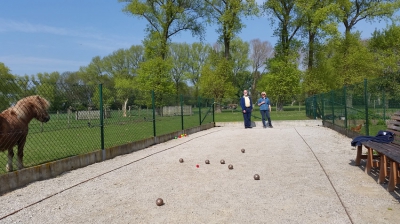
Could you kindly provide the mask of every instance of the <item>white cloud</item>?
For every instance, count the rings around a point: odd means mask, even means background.
[[[38,24],[34,24],[26,22],[21,22],[10,20],[8,20],[0,18],[0,31],[4,32],[11,31],[23,32],[38,33],[48,33],[58,35],[68,35],[69,33],[67,29],[54,27]]]
[[[13,20],[9,20],[0,18],[0,32],[21,32],[28,33],[47,34],[68,37],[70,38],[70,40],[83,47],[99,50],[105,53],[110,53],[116,50],[123,48],[128,48],[134,44],[141,44],[141,39],[135,38],[135,34],[132,34],[132,36],[121,36],[113,34],[104,34],[100,32],[93,28],[87,28],[73,29],[61,27],[57,27],[49,26],[41,24],[35,24],[27,22],[22,22]]]
[[[2,62],[10,69],[12,74],[23,75],[28,74],[26,75],[36,74],[37,71],[44,72],[48,72],[48,73],[56,71],[61,72],[67,71],[77,71],[81,66],[85,66],[89,63],[86,61],[82,61],[66,60],[50,58],[34,57],[12,56],[0,56],[0,61]],[[27,71],[33,71],[31,72],[25,72]],[[70,68],[74,68],[73,70]]]
[[[126,41],[122,40],[121,36],[113,35],[105,35],[101,33],[94,30],[95,29],[81,28],[85,30],[64,28],[62,27],[56,27],[39,24],[34,24],[27,22],[23,22],[11,20],[7,20],[0,17],[0,32],[15,32],[38,33],[42,33],[62,36],[75,37],[92,41],[103,41],[107,44],[120,45],[125,45]]]

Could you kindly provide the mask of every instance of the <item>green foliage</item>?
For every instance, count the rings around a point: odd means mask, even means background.
[[[188,79],[186,75],[189,68],[190,49],[189,44],[183,43],[172,43],[170,47],[169,57],[172,59],[173,65],[171,72],[171,76],[174,83],[175,90],[177,94],[187,94],[183,91],[187,90],[186,86],[186,80]]]
[[[361,82],[365,78],[373,78],[378,76],[382,68],[376,62],[374,56],[367,48],[365,44],[361,41],[358,33],[354,35],[349,34],[335,41],[335,45],[336,49],[332,58],[332,64],[334,67],[334,72],[337,76],[338,83],[342,86]]]
[[[278,25],[274,31],[274,35],[278,37],[278,42],[275,48],[276,55],[287,57],[294,52],[298,50],[298,42],[295,37],[301,28],[304,24],[305,17],[301,14],[296,4],[297,1],[289,0],[268,0],[264,2],[263,7],[267,14],[271,16],[272,23],[277,21]]]
[[[382,75],[392,74],[400,72],[400,25],[392,25],[387,27],[381,31],[376,30],[372,35],[372,36],[368,43],[370,48],[375,54],[377,60],[378,60],[377,64],[382,64],[383,70]]]
[[[278,107],[278,110],[283,110],[283,104],[286,102],[291,100],[299,93],[300,89],[299,83],[300,81],[301,71],[298,70],[298,64],[296,63],[295,56],[289,57],[276,57],[268,60],[267,65],[269,72],[260,79],[258,92],[265,90],[272,103],[276,103]]]
[[[236,34],[240,32],[243,29],[244,25],[242,21],[242,16],[247,16],[256,15],[259,13],[259,9],[255,0],[248,0],[244,1],[238,0],[205,0],[206,5],[205,5],[207,13],[208,23],[217,23],[217,31],[220,35],[219,37],[220,41],[224,44],[225,48],[224,57],[229,60],[230,56],[230,48],[231,42],[234,38]]]
[[[365,0],[361,1],[347,0],[338,1],[339,7],[342,10],[341,15],[342,15],[341,19],[345,27],[345,35],[350,34],[350,32],[359,21],[364,20],[368,22],[372,22],[372,21],[390,18],[393,14],[395,12],[399,9],[400,5],[400,1],[396,0],[382,0],[378,1],[374,0]]]
[[[334,47],[332,47],[332,44],[328,45],[319,45],[314,45],[315,52],[314,59],[315,57],[314,66],[308,69],[304,74],[302,86],[304,93],[308,95],[312,95],[320,93],[327,92],[333,89],[336,89],[342,87],[338,81],[333,62],[330,57],[332,56],[335,51]]]
[[[204,34],[204,29],[203,25],[199,20],[203,14],[203,3],[199,0],[187,0],[177,1],[169,0],[163,1],[151,0],[147,1],[133,0],[118,0],[121,2],[127,2],[123,10],[125,12],[137,17],[146,19],[148,22],[147,28],[148,38],[145,43],[146,49],[146,57],[152,58],[156,57],[160,57],[165,60],[168,53],[168,43],[171,37],[182,31],[192,31],[192,34],[200,36]]]
[[[3,63],[0,62],[0,111],[2,111],[8,108],[11,104],[16,102],[17,100],[16,94],[20,92],[20,88],[16,85],[14,81],[13,81],[16,77],[10,73],[10,69]]]
[[[211,46],[208,44],[198,43],[194,43],[189,46],[189,48],[188,69],[186,75],[194,87],[194,96],[197,98],[199,94],[199,84],[198,84],[200,77],[202,68],[206,62],[207,59],[211,50]]]
[[[233,65],[233,73],[232,82],[236,90],[236,98],[240,98],[244,89],[250,89],[252,82],[252,73],[247,69],[251,66],[251,62],[249,58],[250,49],[249,48],[249,43],[243,42],[240,38],[236,38],[232,41],[231,52],[231,57],[230,59]]]
[[[200,92],[204,97],[213,98],[217,102],[221,102],[222,99],[226,97],[230,97],[234,95],[234,90],[233,85],[231,80],[232,78],[232,63],[225,58],[220,56],[217,52],[212,52],[208,62],[203,68],[202,73],[200,79]]]
[[[141,64],[139,69],[137,78],[135,80],[135,87],[142,92],[146,92],[150,93],[154,89],[156,106],[163,106],[163,96],[167,94],[175,93],[173,81],[171,79],[170,73],[173,64],[171,60],[163,60],[160,56],[146,61]],[[150,94],[146,94],[147,98],[146,98],[140,102],[136,102],[139,104],[146,105],[150,107],[152,102]]]

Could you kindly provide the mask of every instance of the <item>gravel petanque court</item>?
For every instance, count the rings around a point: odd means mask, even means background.
[[[250,129],[244,129],[242,123],[234,124],[227,124],[153,146],[146,149],[66,173],[56,178],[37,182],[1,196],[0,205],[0,223],[341,223],[400,223],[399,188],[392,194],[386,191],[386,185],[376,184],[376,177],[365,174],[362,167],[353,166],[356,152],[350,145],[351,139],[318,124],[314,121],[303,122],[274,122],[274,129],[263,129],[261,125]],[[165,204],[158,207],[155,201],[161,197]],[[254,174],[259,174],[261,180],[254,180]],[[220,164],[221,159],[225,159],[225,164]],[[229,164],[233,165],[233,169],[228,169]],[[209,160],[210,164],[206,164],[204,160]],[[185,162],[179,163],[181,157]],[[240,152],[243,147],[246,153]]]

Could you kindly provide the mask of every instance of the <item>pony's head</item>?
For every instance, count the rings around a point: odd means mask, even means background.
[[[19,100],[13,108],[14,111],[17,115],[19,119],[25,120],[29,122],[32,118],[36,118],[38,120],[42,122],[47,122],[51,119],[47,111],[50,107],[50,103],[44,98],[37,95],[32,95],[34,96],[29,96]]]

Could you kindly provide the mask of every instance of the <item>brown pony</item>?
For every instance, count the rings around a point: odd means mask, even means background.
[[[42,122],[46,122],[50,120],[50,117],[47,111],[50,105],[47,100],[37,95],[29,96],[18,101],[15,106],[9,108],[4,111],[0,114],[0,151],[8,150],[8,162],[6,168],[8,172],[13,170],[12,160],[14,155],[13,148],[16,145],[18,145],[18,160],[17,158],[18,169],[23,169],[23,151],[26,140],[28,133],[28,125],[33,118],[35,118]]]

